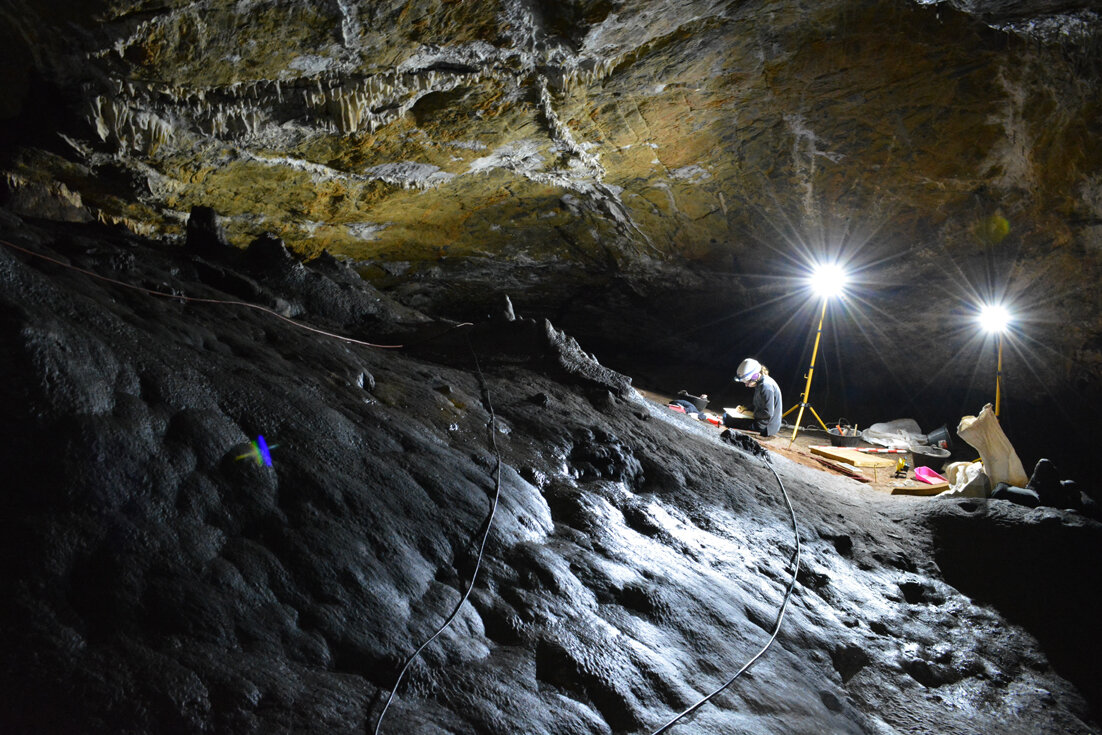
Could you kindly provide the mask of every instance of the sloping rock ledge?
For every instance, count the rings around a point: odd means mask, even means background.
[[[180,248],[93,225],[47,225],[0,214],[1,239],[56,262],[0,245],[0,444],[7,476],[0,511],[0,633],[8,649],[0,675],[0,731],[114,733],[371,732],[403,660],[438,627],[469,584],[502,460],[501,495],[475,589],[453,625],[414,663],[380,729],[392,733],[648,733],[721,683],[766,641],[791,572],[794,541],[782,495],[765,461],[693,429],[693,422],[649,404],[553,326],[510,314],[471,327],[442,323],[390,302],[333,257],[300,264],[271,237],[243,253],[219,250],[217,232],[206,248]],[[1008,504],[885,498],[852,483],[774,457],[774,464],[796,508],[804,562],[777,642],[747,675],[673,731],[704,733],[855,733],[1098,732],[1098,621],[1087,602],[1099,587],[1100,525],[1073,513]],[[373,348],[305,330],[281,317],[362,341],[410,345],[402,350]],[[249,447],[259,434],[272,445],[269,467]]]

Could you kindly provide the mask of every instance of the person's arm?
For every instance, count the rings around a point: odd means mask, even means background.
[[[771,392],[771,417],[776,416],[781,416],[783,412],[782,396],[779,387],[775,387]]]
[[[753,404],[753,412],[754,418],[761,422],[767,423],[774,413],[774,404],[779,398],[772,386],[764,381],[755,388]]]
[[[757,431],[765,431],[770,421],[770,410],[772,403],[772,399],[771,392],[764,382],[756,386],[754,398],[754,426]]]
[[[756,405],[754,426],[764,437],[771,434],[772,425],[781,414],[782,410],[780,406],[781,400],[779,389],[768,383],[763,382],[758,389],[759,393],[755,393],[755,405]]]

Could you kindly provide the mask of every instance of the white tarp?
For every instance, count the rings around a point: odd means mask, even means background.
[[[905,449],[910,450],[916,447],[924,448],[926,444],[926,437],[915,420],[908,418],[904,418],[891,421],[874,424],[862,431],[862,437],[865,441],[894,449]]]

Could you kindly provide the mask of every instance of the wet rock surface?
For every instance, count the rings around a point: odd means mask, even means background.
[[[101,227],[49,225],[4,216],[0,238],[60,262],[47,262],[0,244],[0,451],[6,476],[0,499],[0,631],[7,648],[0,674],[0,730],[7,732],[371,732],[402,663],[440,625],[468,587],[498,484],[493,471],[500,456],[500,499],[473,592],[452,626],[413,663],[380,730],[398,733],[649,733],[727,679],[767,641],[793,569],[794,539],[783,495],[765,460],[700,429],[698,422],[646,401],[549,323],[504,314],[470,327],[431,319],[390,301],[331,257],[286,264],[278,246],[264,245],[259,267],[247,253],[225,260]],[[673,732],[856,733],[1098,732],[1097,625],[1086,591],[1096,590],[1100,525],[1071,511],[989,502],[886,498],[854,483],[771,456],[798,515],[802,565],[780,636],[751,670]],[[367,342],[419,344],[409,349],[379,349],[304,330],[280,316]],[[250,451],[259,434],[272,446],[270,467]],[[155,295],[92,278],[61,263],[166,295]]]

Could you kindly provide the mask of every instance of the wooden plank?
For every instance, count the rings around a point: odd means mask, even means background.
[[[891,495],[905,495],[928,496],[940,494],[949,488],[949,483],[940,483],[932,485],[916,482],[915,485],[901,486],[892,486]]]
[[[895,466],[898,460],[881,456],[866,454],[851,448],[828,446],[811,446],[810,451],[815,454],[858,467],[885,468]]]
[[[869,483],[872,481],[863,475],[860,471],[850,468],[845,465],[819,457],[814,457],[815,460],[824,466],[834,471],[864,483]]]

